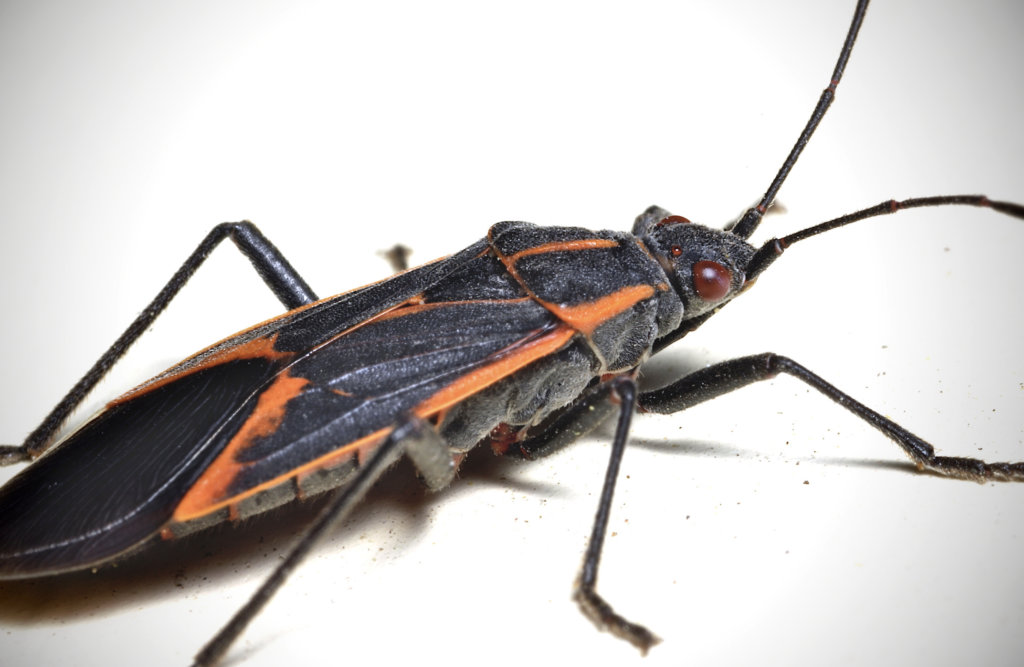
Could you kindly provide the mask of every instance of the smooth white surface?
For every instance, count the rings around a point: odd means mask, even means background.
[[[338,3],[6,3],[0,11],[0,260],[1,440],[21,439],[148,301],[214,223],[254,219],[323,296],[384,276],[390,270],[376,252],[402,241],[418,263],[466,246],[502,218],[623,230],[652,202],[699,221],[720,226],[761,195],[830,75],[854,3],[733,2],[687,3]],[[601,591],[628,617],[646,623],[665,640],[648,657],[594,629],[569,600],[607,457],[607,433],[530,466],[498,461],[477,451],[452,489],[426,499],[402,469],[306,564],[241,639],[228,664],[546,664],[571,659],[574,664],[1017,664],[1024,644],[1024,485],[979,485],[912,474],[897,447],[785,377],[677,416],[639,416],[624,467],[601,575]],[[860,225],[795,247],[749,292],[658,365],[661,378],[729,356],[770,350],[790,355],[951,454],[1022,460],[1019,253],[1024,244],[1022,223],[981,209],[912,212]],[[1013,2],[878,2],[870,10],[836,103],[780,196],[789,214],[770,217],[758,241],[890,198],[972,192],[1024,202],[1020,6]],[[182,665],[249,595],[301,526],[296,518],[216,533],[95,576],[0,586],[0,661],[5,665]],[[235,252],[223,249],[97,393],[94,406],[212,340],[278,312],[279,306]]]

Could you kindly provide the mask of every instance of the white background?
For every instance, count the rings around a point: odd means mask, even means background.
[[[212,225],[223,220],[253,219],[323,296],[379,278],[390,270],[376,252],[402,241],[419,263],[466,246],[503,218],[624,230],[652,202],[707,224],[722,225],[760,197],[829,78],[853,2],[706,2],[562,3],[384,2],[370,3],[5,3],[0,10],[0,313],[0,441],[19,442],[151,298]],[[672,417],[639,416],[616,499],[599,588],[622,613],[647,624],[665,640],[647,656],[593,628],[569,600],[609,449],[607,432],[533,465],[519,465],[476,451],[451,489],[425,498],[408,469],[399,469],[293,578],[237,645],[229,664],[554,663],[635,665],[780,664],[1016,664],[1024,644],[1024,485],[979,485],[914,474],[897,447],[791,379],[781,378]],[[908,211],[797,245],[748,293],[657,365],[663,380],[717,359],[769,350],[788,354],[951,454],[1024,460],[1019,252],[1024,246],[1023,224],[987,210]],[[763,240],[888,198],[974,192],[1024,202],[1020,4],[1009,2],[879,2],[871,8],[835,105],[781,194],[788,214],[770,217],[756,238]],[[227,527],[93,575],[0,584],[0,660],[5,665],[183,665],[245,599],[280,556],[311,511],[304,508],[238,529]],[[222,248],[93,399],[93,407],[214,339],[279,312],[279,306],[233,249]]]

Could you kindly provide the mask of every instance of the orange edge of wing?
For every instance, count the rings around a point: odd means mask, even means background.
[[[226,497],[227,488],[243,466],[231,460],[232,454],[266,429],[277,425],[284,416],[284,404],[305,385],[284,373],[261,397],[253,414],[214,462],[186,494],[176,508],[170,521],[179,523],[202,517],[293,478],[328,467],[355,455],[362,461],[392,432],[390,427],[379,430],[243,492]],[[459,378],[433,395],[413,410],[417,416],[428,418],[537,360],[560,349],[577,333],[572,327],[558,326],[550,332],[497,358],[493,361]]]
[[[448,259],[449,255],[445,255],[431,261],[406,269],[386,278],[316,300],[270,318],[239,331],[198,351],[169,369],[133,388],[108,403],[109,407],[125,402],[197,371],[236,359],[261,357],[271,359],[279,359],[295,355],[289,353],[282,353],[273,349],[278,334],[257,337],[238,345],[226,348],[193,365],[188,364],[193,360],[205,355],[232,339],[308,309],[384,282],[404,273]],[[407,301],[397,304],[378,313],[374,317],[399,308],[407,303],[414,303],[416,296]]]

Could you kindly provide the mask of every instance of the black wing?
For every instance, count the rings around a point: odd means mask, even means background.
[[[300,308],[211,347],[119,399],[0,489],[0,578],[23,577],[81,568],[109,559],[140,544],[167,523],[181,499],[231,439],[253,415],[261,395],[290,364],[342,332],[404,302],[441,281],[488,248],[482,240],[458,254],[409,271],[382,282]]]

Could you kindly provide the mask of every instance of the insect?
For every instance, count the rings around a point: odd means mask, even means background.
[[[939,447],[944,447],[944,449],[951,449],[950,447],[946,447],[943,443],[937,443],[941,446]],[[796,260],[792,259],[788,259],[785,261],[789,261],[792,262]],[[887,220],[887,225],[890,221]],[[797,357],[797,354],[793,356]],[[760,349],[760,347],[757,348]]]

